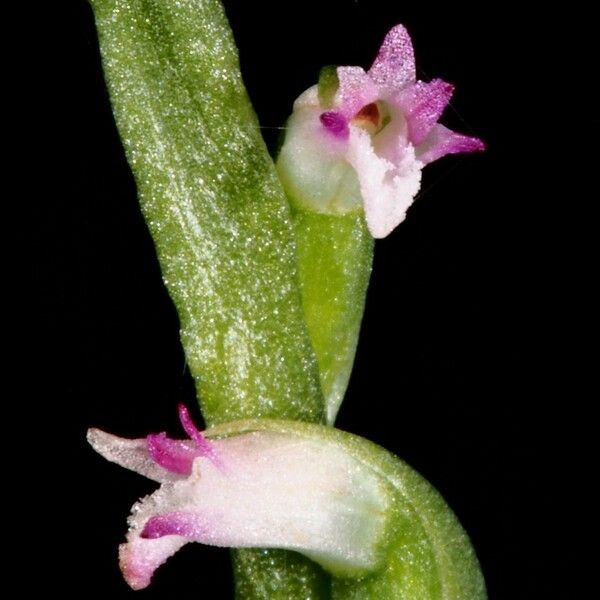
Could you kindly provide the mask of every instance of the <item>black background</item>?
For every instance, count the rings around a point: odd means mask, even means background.
[[[575,236],[571,217],[581,204],[574,183],[589,157],[577,136],[599,123],[596,114],[574,114],[564,102],[574,76],[565,48],[570,26],[562,15],[525,17],[516,6],[480,4],[478,9],[410,3],[349,1],[288,3],[224,2],[239,46],[242,73],[271,147],[296,95],[314,83],[323,64],[355,64],[368,68],[387,29],[402,21],[413,36],[420,79],[440,77],[456,84],[456,94],[443,123],[487,141],[486,154],[446,158],[425,169],[422,191],[405,222],[378,246],[354,374],[336,425],[381,444],[410,463],[440,490],[469,533],[482,563],[491,599],[546,598],[557,588],[546,561],[558,527],[553,509],[565,438],[572,434],[572,411],[549,400],[561,385],[562,367],[545,360],[561,348],[557,340],[572,322],[562,314],[557,300],[567,284],[565,249]],[[61,111],[60,191],[37,211],[33,222],[47,241],[36,264],[51,376],[43,383],[40,404],[48,401],[53,425],[59,428],[63,461],[51,484],[63,514],[58,534],[70,549],[67,556],[53,551],[53,536],[43,538],[40,552],[56,562],[46,588],[120,598],[134,597],[119,574],[116,555],[131,504],[154,487],[150,483],[102,460],[83,441],[89,425],[129,437],[164,430],[179,436],[175,405],[181,400],[194,407],[194,392],[179,343],[177,318],[162,283],[152,243],[138,209],[135,188],[114,124],[102,74],[91,8],[83,1],[62,5],[64,32],[56,40],[60,55],[58,72],[67,76],[58,89]],[[138,597],[196,599],[213,589],[212,598],[233,597],[227,550],[188,545],[156,573],[152,586]],[[559,562],[569,558],[570,550],[562,546]]]

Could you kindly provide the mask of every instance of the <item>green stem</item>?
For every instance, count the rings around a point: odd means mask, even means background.
[[[280,550],[253,549],[233,551],[234,562],[235,584],[236,599],[244,600],[288,600],[292,599],[313,600],[331,600],[332,577],[318,565],[307,558],[295,552]]]

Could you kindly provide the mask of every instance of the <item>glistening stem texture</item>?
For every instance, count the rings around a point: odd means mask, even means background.
[[[202,403],[202,410],[208,425],[245,417],[283,417],[319,421],[325,416],[316,363],[304,322],[297,280],[296,256],[289,208],[265,146],[239,73],[237,53],[221,4],[214,0],[93,0],[104,67],[119,132],[136,180],[141,207],[155,242],[164,279],[178,311],[186,357]]]

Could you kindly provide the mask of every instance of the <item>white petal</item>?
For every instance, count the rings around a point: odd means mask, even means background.
[[[349,140],[336,137],[325,129],[319,119],[323,109],[306,107],[295,110],[288,121],[285,141],[277,160],[277,169],[286,192],[297,207],[325,214],[342,214],[360,210],[362,203],[358,181],[354,171],[344,159]]]
[[[257,432],[215,443],[226,458],[227,474],[202,461],[202,476],[196,481],[195,510],[215,526],[204,543],[237,547],[276,547],[298,550],[331,569],[365,569],[372,567],[374,542],[382,533],[389,500],[378,477],[338,447],[273,432]]]
[[[128,582],[137,590],[148,585],[153,571],[182,545],[190,541],[219,546],[280,548],[297,550],[316,561],[332,572],[345,575],[371,570],[381,558],[380,549],[390,514],[393,496],[386,482],[338,445],[274,432],[255,432],[213,442],[224,463],[223,469],[204,457],[196,458],[192,475],[186,480],[163,484],[161,488],[135,505],[130,518],[127,542],[120,549],[121,567]]]
[[[394,163],[378,155],[373,147],[372,139],[365,130],[351,125],[347,157],[348,161],[356,170],[364,203],[367,225],[374,238],[384,238],[399,224],[404,220],[407,210],[412,203],[420,188],[422,163],[415,158],[414,149],[408,142],[402,149],[402,157],[398,162]]]
[[[125,580],[132,589],[139,590],[148,586],[155,570],[189,541],[181,536],[167,536],[157,539],[143,539],[138,537],[119,546],[119,564]]]
[[[314,85],[303,92],[295,101],[293,106],[293,110],[295,111],[301,108],[311,107],[314,108],[319,108],[320,104],[318,92],[318,85]]]
[[[133,589],[142,589],[150,583],[154,571],[172,555],[184,545],[194,540],[178,535],[169,535],[153,539],[148,539],[141,537],[145,526],[152,517],[179,511],[191,511],[194,507],[194,496],[197,491],[196,486],[199,475],[197,467],[189,478],[181,478],[177,481],[163,483],[159,489],[134,504],[128,522],[127,542],[119,546],[120,567],[127,582]],[[212,464],[209,459],[204,459],[208,464]]]
[[[106,459],[121,466],[160,483],[183,479],[183,476],[165,469],[152,460],[148,452],[146,439],[131,439],[121,438],[94,428],[90,428],[87,433],[87,440],[94,449]]]

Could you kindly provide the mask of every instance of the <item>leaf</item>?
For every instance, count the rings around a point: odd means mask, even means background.
[[[118,128],[137,184],[141,207],[155,242],[164,279],[180,317],[181,336],[189,367],[196,383],[204,417],[209,424],[245,417],[271,416],[320,421],[324,414],[317,367],[304,321],[297,281],[296,253],[289,210],[239,73],[237,52],[222,6],[217,0],[93,0],[104,67]]]

